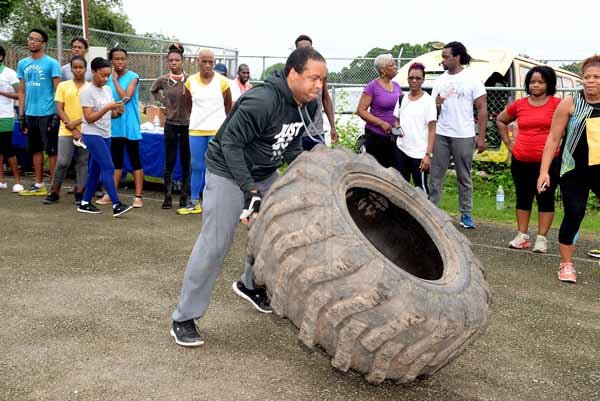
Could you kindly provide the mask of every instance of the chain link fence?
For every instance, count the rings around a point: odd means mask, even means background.
[[[328,77],[328,84],[366,84],[378,76],[374,68],[374,62],[375,58],[367,57],[356,57],[352,58],[344,57],[327,57],[327,64],[329,72]],[[286,62],[287,56],[258,56],[238,55],[239,64],[246,64],[250,67],[251,80],[256,81],[261,81],[275,69],[282,69]],[[399,67],[410,61],[410,58],[398,58],[398,63]]]
[[[364,123],[356,114],[357,107],[365,85],[332,84],[329,89],[337,118],[336,127],[340,130],[345,130],[354,132],[355,137],[357,132],[361,133],[364,127]],[[497,151],[501,150],[502,142],[495,123],[497,117],[512,101],[526,96],[525,90],[521,88],[487,87],[487,94],[488,117],[486,137],[488,149],[492,151]],[[561,98],[573,94],[576,89],[572,88],[562,88],[557,90],[556,96]],[[514,126],[510,128],[514,136],[517,134],[518,127]],[[476,108],[474,109],[476,122],[477,116]],[[402,88],[407,94],[408,88]]]
[[[106,53],[110,48],[118,46],[128,50],[129,68],[140,75],[140,101],[142,105],[155,104],[150,92],[150,87],[157,77],[167,72],[166,54],[172,41],[161,38],[117,33],[95,29],[89,29],[91,46],[105,48],[101,55],[106,57]],[[374,67],[374,58],[362,57],[352,58],[327,58],[329,71],[328,85],[336,114],[346,123],[360,126],[364,125],[355,114],[364,86],[377,77]],[[284,66],[287,56],[240,56],[237,50],[200,44],[182,43],[185,49],[184,69],[193,74],[196,70],[196,55],[201,48],[210,48],[215,54],[216,62],[227,64],[230,77],[234,77],[239,64],[246,64],[250,67],[251,81],[261,81],[274,70]],[[502,144],[495,125],[495,119],[509,102],[525,95],[523,89],[517,88],[488,87],[488,107],[489,117],[487,135],[489,148],[499,149]],[[47,47],[47,53],[56,57],[63,65],[70,59],[70,43],[73,38],[83,36],[83,29],[79,26],[58,23],[59,30],[51,38]],[[6,64],[14,70],[19,59],[29,56],[25,44],[16,44],[0,41],[7,51]],[[559,67],[579,74],[579,60],[547,59],[542,61],[554,67]],[[572,88],[558,90],[558,96],[562,96],[573,91]],[[397,63],[401,66],[410,61],[410,58],[399,58]]]
[[[89,38],[90,46],[105,48],[107,53],[111,48],[118,46],[128,51],[128,65],[129,69],[136,72],[140,77],[140,101],[144,104],[155,104],[150,92],[150,87],[157,77],[168,72],[166,57],[169,46],[175,41],[145,36],[117,33],[95,29],[89,29]],[[229,71],[236,71],[238,63],[237,59],[238,55],[238,50],[207,45],[187,43],[181,43],[185,49],[184,56],[184,70],[191,73],[195,73],[197,69],[196,64],[196,57],[200,49],[207,48],[215,52],[215,62],[227,65]],[[56,52],[58,60],[63,64],[69,60],[70,54],[70,43],[73,38],[84,36],[82,27],[68,24],[60,24],[60,35],[56,35],[59,41],[50,42],[48,53]]]

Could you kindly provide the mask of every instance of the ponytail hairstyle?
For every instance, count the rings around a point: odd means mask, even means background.
[[[460,56],[459,60],[461,65],[469,65],[472,59],[472,58],[467,52],[466,48],[463,44],[459,42],[454,41],[447,44],[443,47],[451,49],[452,55],[453,57]]]
[[[178,54],[183,58],[184,51],[184,47],[179,43],[174,43],[170,45],[169,45],[168,49],[167,58],[170,54],[174,53],[176,53]]]
[[[97,57],[92,60],[91,64],[91,68],[94,72],[103,68],[111,68],[109,61],[101,57]]]

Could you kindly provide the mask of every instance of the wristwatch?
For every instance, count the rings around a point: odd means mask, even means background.
[[[432,152],[428,152],[427,151],[426,156],[430,156],[428,157],[433,158],[433,153]]]

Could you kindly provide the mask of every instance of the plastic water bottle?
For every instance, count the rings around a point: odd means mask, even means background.
[[[501,210],[504,209],[504,204],[505,196],[504,191],[502,186],[500,185],[498,188],[496,195],[496,208],[497,210]]]
[[[159,131],[160,125],[160,121],[158,115],[155,115],[153,119],[153,123],[154,131],[157,132]]]

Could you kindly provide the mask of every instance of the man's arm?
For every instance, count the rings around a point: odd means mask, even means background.
[[[232,97],[230,87],[223,92],[224,103],[225,113],[228,114],[229,114],[232,108]]]
[[[220,140],[222,152],[230,172],[242,190],[247,192],[256,190],[256,185],[248,168],[244,155],[244,151],[248,144],[252,142],[268,127],[271,111],[274,106],[273,102],[261,97],[254,96],[250,97],[246,97],[243,102],[239,104],[236,111],[229,121],[221,134]]]
[[[327,80],[325,79],[323,84],[323,88],[322,97],[323,108],[330,124],[331,130],[331,143],[337,143],[339,138],[337,132],[335,125],[335,118],[333,109],[333,105],[327,86]],[[321,112],[318,109],[317,112]]]
[[[28,129],[25,122],[25,104],[26,98],[25,85],[24,78],[19,78],[19,84],[17,92],[19,105],[18,107],[19,113],[18,120],[19,118],[20,125],[22,132],[26,134],[28,133]]]
[[[485,138],[486,134],[487,126],[488,115],[487,106],[487,95],[482,95],[475,100],[475,103],[478,114],[478,123],[479,131],[478,136],[476,141],[477,145],[478,153],[482,153],[486,148]]]

